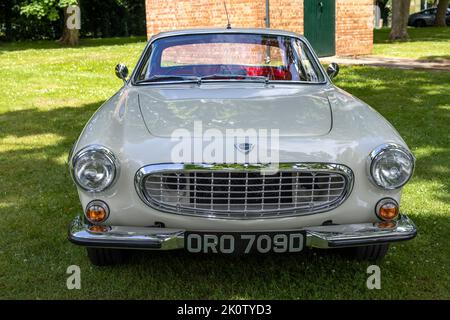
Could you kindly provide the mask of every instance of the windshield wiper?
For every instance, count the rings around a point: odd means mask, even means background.
[[[144,80],[136,82],[137,84],[148,83],[163,81],[187,81],[191,82],[193,81],[198,82],[202,79],[200,77],[194,76],[173,75],[156,75]]]
[[[253,80],[257,80],[262,81],[267,84],[269,82],[269,78],[264,76],[252,76],[236,74],[210,74],[212,75],[201,76],[203,77],[194,76],[172,75],[155,75],[147,79],[136,82],[136,84],[140,84],[157,82],[162,81],[181,81],[196,82],[200,85],[203,80],[226,79],[236,79]]]
[[[208,75],[200,77],[200,81],[206,80],[223,79],[235,79],[254,80],[259,80],[264,82],[267,83],[269,82],[269,78],[264,76],[252,76],[236,74],[210,74],[212,75]]]

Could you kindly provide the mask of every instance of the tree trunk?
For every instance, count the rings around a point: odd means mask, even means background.
[[[389,38],[392,40],[397,40],[404,41],[409,38],[407,31],[407,25],[409,14],[410,0],[393,0],[392,3],[392,26]]]
[[[449,1],[450,0],[439,0],[439,3],[438,3],[436,16],[435,25],[438,26],[442,27],[446,27],[446,12],[448,7]]]
[[[64,11],[63,32],[61,37],[58,41],[60,44],[72,46],[77,46],[79,43],[79,30],[77,29],[72,28],[68,28],[68,22],[69,16],[67,12],[67,7],[66,7],[62,10]]]

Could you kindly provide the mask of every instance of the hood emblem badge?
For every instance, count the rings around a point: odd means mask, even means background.
[[[241,152],[245,153],[243,154],[248,154],[254,148],[254,144],[245,142],[247,143],[237,143],[235,144],[235,148]]]

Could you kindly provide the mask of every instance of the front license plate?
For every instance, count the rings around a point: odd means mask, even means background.
[[[200,232],[185,232],[185,248],[188,252],[195,253],[212,253],[235,254],[246,254],[254,252],[261,253],[284,253],[299,252],[303,250],[305,239],[305,232],[300,231],[294,232],[277,232],[255,233],[232,233]]]

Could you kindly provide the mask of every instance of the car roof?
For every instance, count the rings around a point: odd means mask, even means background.
[[[185,29],[169,31],[161,32],[151,37],[150,41],[160,38],[173,36],[186,35],[204,34],[219,33],[230,33],[228,34],[236,33],[259,34],[265,34],[285,36],[295,37],[303,39],[305,38],[301,35],[290,31],[276,29],[262,28],[207,28],[198,28],[196,29]]]

